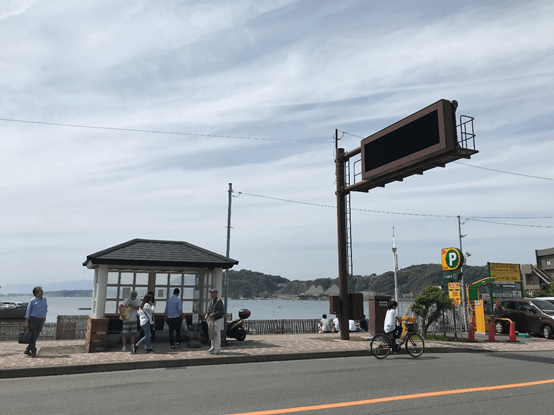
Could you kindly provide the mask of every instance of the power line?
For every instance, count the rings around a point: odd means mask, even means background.
[[[305,140],[295,139],[288,139],[266,138],[256,137],[234,136],[209,134],[205,134],[182,132],[161,131],[126,128],[108,127],[61,123],[13,119],[0,118],[0,121],[45,125],[67,127],[95,129],[115,131],[136,132],[144,133],[177,135],[201,137],[238,139],[247,140],[255,140],[268,141],[285,142],[312,143],[322,143],[329,144],[332,142],[324,141]]]
[[[542,225],[526,225],[509,223],[497,222],[473,218],[469,219],[471,220],[486,223],[503,225],[510,226],[528,227],[541,228],[551,228],[554,226]]]
[[[339,130],[343,135],[344,136],[345,134],[355,137],[362,139],[364,139],[367,137],[362,137],[345,131]]]
[[[515,175],[524,177],[535,178],[545,180],[554,181],[554,179],[545,177],[529,175],[518,173],[509,172],[485,167],[472,165],[460,162],[455,161],[455,163],[470,167],[487,170],[500,173],[507,174]]]
[[[184,132],[179,132],[152,130],[111,127],[74,124],[26,120],[1,118],[0,121],[45,125],[67,127],[93,129],[116,131],[135,132],[157,134],[180,135],[198,137],[223,138],[233,139],[266,141],[307,143],[330,144],[330,141],[305,140],[295,139],[288,139],[253,137],[237,136],[208,134],[204,134]],[[553,178],[544,177],[511,172],[463,163],[455,160],[455,163],[469,167],[481,169],[500,173],[544,180],[554,181]],[[345,134],[362,139],[366,138],[341,130],[342,138]]]
[[[455,161],[455,163],[469,167],[481,169],[495,172],[505,174],[509,174],[523,177],[534,178],[544,180],[554,181],[554,179],[552,178],[524,174],[505,171],[497,169],[495,169],[479,166],[472,165],[465,163],[457,161]],[[344,137],[345,134],[362,139],[364,139],[367,137],[362,137],[345,131],[341,131]]]
[[[403,212],[383,211],[366,209],[352,208],[352,210],[366,212],[385,214],[409,216],[434,217],[439,218],[457,218],[457,215],[443,215],[433,214],[415,213]],[[298,204],[336,209],[336,206],[327,205],[307,202],[297,201],[269,196],[260,195],[243,192],[238,192],[238,194],[284,202]],[[553,226],[543,225],[531,225],[515,224],[496,222],[484,220],[474,216],[469,217],[464,217],[464,219],[478,221],[487,223],[511,226],[531,227],[538,228],[553,228]],[[503,219],[549,219],[553,217],[482,217],[486,219],[494,218]]]

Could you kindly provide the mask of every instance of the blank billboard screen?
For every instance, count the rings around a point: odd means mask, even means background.
[[[455,120],[455,112],[450,101],[441,100],[374,134],[362,140],[361,144],[362,160],[362,179],[367,180],[396,171],[400,171],[424,160],[455,148],[457,144]]]
[[[440,144],[440,139],[438,117],[438,111],[436,110],[375,140],[365,144],[364,149],[365,160],[364,169],[367,172],[435,145]]]

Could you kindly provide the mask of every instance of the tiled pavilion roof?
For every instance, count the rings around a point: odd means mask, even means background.
[[[183,241],[173,241],[138,239],[134,239],[129,241],[95,253],[87,256],[84,266],[105,265],[119,265],[140,267],[141,266],[180,267],[196,267],[219,268],[228,269],[239,263],[238,261],[218,254]]]

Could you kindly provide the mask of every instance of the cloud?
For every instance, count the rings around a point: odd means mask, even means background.
[[[554,179],[552,163],[553,71],[552,21],[554,6],[545,1],[508,5],[504,2],[437,3],[433,1],[388,3],[357,2],[253,1],[153,2],[144,0],[130,4],[98,1],[83,3],[47,2],[10,3],[2,6],[0,65],[0,118],[103,127],[107,129],[68,127],[1,121],[0,158],[0,256],[5,275],[31,280],[40,274],[52,280],[90,278],[89,272],[80,265],[86,255],[136,237],[185,240],[223,254],[225,249],[228,183],[234,183],[231,256],[240,261],[240,267],[295,278],[336,277],[335,131],[340,130],[339,146],[349,150],[359,147],[361,139],[442,98],[459,100],[459,114],[474,116],[478,155],[462,162],[499,171],[450,164],[368,192],[352,194],[354,273],[367,274],[391,270],[391,230],[395,227],[402,266],[436,261],[442,244],[458,244],[458,216],[549,216],[553,206],[548,194],[551,181],[501,173],[505,170]],[[550,247],[550,228],[519,227],[470,220],[462,227],[475,265],[498,259],[532,262],[535,249]],[[551,219],[521,220],[490,220],[527,225],[552,225]]]

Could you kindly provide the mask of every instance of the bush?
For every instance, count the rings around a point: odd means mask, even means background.
[[[421,326],[422,336],[425,338],[429,327],[432,323],[440,318],[443,312],[443,311],[454,308],[454,304],[452,300],[445,296],[442,289],[434,286],[426,286],[417,298],[416,297],[411,307],[411,311],[421,318]]]

